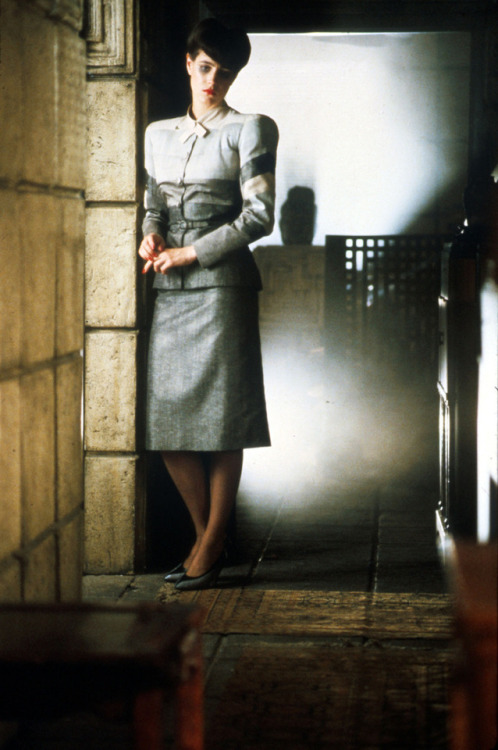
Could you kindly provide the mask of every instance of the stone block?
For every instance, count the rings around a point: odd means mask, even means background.
[[[86,161],[83,156],[86,145],[86,43],[75,30],[60,23],[57,29],[58,38],[57,57],[57,77],[58,95],[57,118],[58,123],[57,140],[58,184],[74,188],[84,188],[86,179]]]
[[[84,601],[92,601],[117,602],[121,598],[128,587],[134,580],[134,575],[127,575],[117,574],[115,575],[84,575],[82,582],[82,593]]]
[[[136,384],[137,380],[136,367],[137,333],[122,331],[93,331],[86,336],[85,387],[85,442],[87,450],[96,451],[135,451],[135,443]]]
[[[23,217],[22,221],[19,253],[22,260],[22,306],[23,310],[22,325],[22,354],[24,363],[29,364],[50,359],[54,356],[55,334],[56,251],[60,242],[59,231],[58,200],[51,196],[33,193],[25,193],[19,196],[19,215]]]
[[[30,0],[31,4],[39,8],[46,14],[50,13],[52,9],[53,11],[56,4],[53,0]]]
[[[0,382],[0,531],[0,560],[10,554],[21,546],[21,426],[20,403],[20,382],[16,379]]]
[[[134,571],[135,519],[136,456],[109,456],[87,456],[85,463],[85,572],[96,574],[127,573]]]
[[[110,4],[100,0],[88,0],[86,5],[87,11],[86,33],[88,50],[88,66],[92,74],[113,75],[134,72],[135,66],[134,41],[135,43],[134,5],[133,0],[115,0]]]
[[[58,536],[59,553],[58,560],[59,591],[61,601],[77,601],[81,599],[82,591],[83,557],[83,536],[84,532],[83,511],[60,530]]]
[[[22,149],[24,157],[23,176],[26,180],[40,184],[52,185],[56,182],[55,138],[56,128],[56,79],[55,74],[56,24],[28,6],[24,6],[22,17],[22,42],[23,46],[22,83],[22,117],[17,123],[22,135]]]
[[[128,605],[140,602],[154,601],[159,590],[164,584],[164,572],[154,574],[148,573],[134,577],[132,585],[127,588],[122,597],[122,601]],[[240,576],[238,580],[240,581]]]
[[[21,299],[23,264],[12,251],[12,246],[18,246],[19,238],[19,233],[17,211],[17,195],[12,191],[5,189],[0,191],[0,200],[2,207],[0,218],[0,266],[2,270],[0,277],[0,368],[3,369],[19,365],[21,357],[21,322],[22,318]]]
[[[87,89],[88,93],[88,142],[87,146],[88,160],[87,173],[88,177],[86,196],[89,201],[135,201],[137,197],[137,166],[136,131],[137,123],[136,82],[127,79],[107,80],[109,79],[88,81]]]
[[[57,589],[56,564],[57,558],[55,537],[51,535],[31,551],[26,562],[24,576],[24,599],[28,602],[51,602],[56,600],[57,596]]]
[[[76,199],[60,199],[58,205],[61,212],[62,230],[57,251],[56,315],[56,350],[58,356],[81,350],[84,344],[84,272],[85,210],[84,201]]]
[[[82,405],[83,362],[80,356],[58,366],[56,373],[56,434],[57,456],[57,518],[61,519],[83,502],[83,468],[81,415]]]
[[[21,424],[23,467],[23,527],[24,543],[28,542],[42,532],[55,520],[55,457],[54,402],[54,374],[50,368],[25,375],[21,380]]]
[[[87,209],[86,230],[86,259],[85,268],[86,302],[85,316],[87,325],[95,327],[132,327],[136,325],[136,310],[137,241],[136,236],[137,215],[135,207],[96,207]]]
[[[23,51],[23,41],[21,31],[21,16],[20,3],[13,0],[1,0],[0,9],[1,16],[0,31],[0,48],[1,52],[0,73],[1,84],[0,107],[0,121],[2,125],[0,156],[0,177],[16,181],[20,178],[22,169],[22,134],[20,124],[22,120],[22,88],[20,82],[20,73],[22,69]]]
[[[84,0],[57,0],[56,7],[57,17],[66,24],[72,25],[75,30],[81,31],[83,25],[84,5]],[[54,13],[53,5],[52,7],[52,13]]]
[[[50,19],[55,19],[73,27],[75,30],[81,30],[83,17],[83,0],[29,0],[32,4],[37,6],[50,15]]]
[[[19,602],[22,598],[22,589],[21,566],[19,560],[13,560],[11,563],[0,570],[0,602],[4,603],[9,602]]]

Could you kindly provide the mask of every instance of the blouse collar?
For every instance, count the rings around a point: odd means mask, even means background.
[[[182,131],[181,140],[184,143],[193,134],[204,137],[210,132],[207,125],[213,123],[227,112],[229,108],[225,101],[218,106],[210,109],[196,120],[192,115],[190,106],[186,115],[177,127],[177,129]]]

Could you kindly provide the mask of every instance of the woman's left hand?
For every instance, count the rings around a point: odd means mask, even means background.
[[[186,266],[191,264],[197,259],[197,255],[193,245],[177,248],[168,248],[159,253],[157,257],[152,264],[155,272],[165,275],[174,267]]]

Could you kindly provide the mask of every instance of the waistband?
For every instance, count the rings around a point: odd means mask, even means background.
[[[223,224],[234,220],[238,214],[232,211],[221,214],[217,214],[205,219],[188,219],[183,216],[180,208],[168,208],[169,220],[168,229],[174,233],[194,229],[210,228],[215,229]]]
[[[214,222],[211,220],[191,220],[182,218],[177,220],[170,221],[168,226],[170,231],[176,232],[185,230],[201,228],[215,227],[219,225],[219,222]]]

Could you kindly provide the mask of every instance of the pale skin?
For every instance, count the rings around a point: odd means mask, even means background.
[[[193,451],[163,451],[161,455],[171,477],[188,509],[195,531],[194,545],[184,562],[189,577],[199,577],[211,568],[223,551],[227,526],[238,488],[242,469],[243,454],[242,450],[211,452],[207,470],[200,454]],[[192,96],[191,115],[198,119],[209,110],[221,104],[235,78],[236,74],[220,65],[201,50],[193,58],[187,53],[186,63],[189,76]],[[151,233],[144,237],[138,251],[141,258],[146,261],[144,272],[152,268],[157,273],[167,274],[171,268],[190,265],[198,259],[193,245],[179,248],[168,248],[163,237],[157,234]]]

